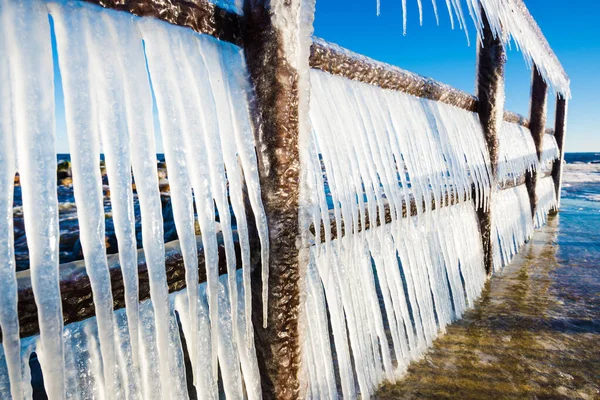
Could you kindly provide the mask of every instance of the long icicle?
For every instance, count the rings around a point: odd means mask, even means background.
[[[110,398],[114,397],[114,375],[115,355],[113,302],[110,278],[106,257],[103,195],[100,172],[98,165],[100,159],[99,126],[99,119],[107,116],[98,114],[96,110],[102,110],[99,99],[98,86],[91,83],[90,77],[98,75],[92,66],[96,60],[105,59],[91,51],[95,46],[93,35],[99,32],[89,24],[90,15],[84,9],[67,7],[63,8],[53,8],[53,13],[61,73],[63,83],[67,132],[70,144],[75,201],[78,207],[78,218],[80,230],[80,239],[94,298],[101,350],[105,393]],[[80,48],[90,48],[90,53],[81,52]],[[103,32],[103,26],[98,29]],[[111,180],[111,184],[117,184]]]
[[[13,106],[10,101],[11,95],[11,84],[1,84],[0,90],[0,187],[4,190],[0,191],[0,218],[3,222],[0,226],[0,290],[2,294],[0,298],[0,327],[2,331],[2,343],[10,384],[10,395],[15,399],[23,397],[22,387],[23,383],[21,371],[19,325],[17,305],[17,292],[16,269],[14,253],[13,202],[14,184],[16,169]],[[0,62],[0,82],[10,83],[8,57],[1,57]],[[0,54],[7,54],[5,42],[6,36],[3,31],[0,40]],[[4,4],[0,1],[0,26],[8,24],[4,19]]]
[[[10,79],[12,92],[18,165],[22,189],[24,217],[28,241],[32,285],[38,312],[42,350],[38,354],[46,379],[46,390],[49,397],[55,399],[64,398],[65,388],[64,358],[62,336],[63,324],[58,271],[58,252],[59,246],[58,207],[56,185],[56,155],[55,151],[53,66],[48,13],[45,5],[36,0],[13,1],[2,0],[2,33],[5,38],[9,56]]]

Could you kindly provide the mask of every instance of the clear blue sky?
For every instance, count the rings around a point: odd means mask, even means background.
[[[475,30],[470,20],[471,47],[467,45],[465,33],[457,28],[452,32],[444,0],[437,0],[441,25],[436,24],[430,0],[423,0],[424,16],[420,27],[416,0],[407,0],[408,8],[407,36],[402,36],[402,15],[401,0],[381,0],[381,15],[376,16],[376,0],[316,0],[315,35],[359,53],[441,81],[474,94],[476,55]],[[572,99],[569,108],[566,151],[600,151],[600,0],[582,0],[569,2],[562,0],[525,0],[526,5],[542,30],[571,79]],[[508,52],[506,71],[506,109],[528,116],[529,111],[530,79],[532,73],[527,67],[520,52],[513,50]],[[552,93],[549,105],[549,124],[553,124],[554,102]]]
[[[469,18],[471,45],[467,45],[465,33],[460,29],[451,30],[444,0],[437,0],[441,25],[436,25],[430,0],[423,0],[424,12],[424,25],[420,27],[416,0],[408,0],[408,17],[407,36],[402,36],[402,17],[401,0],[381,0],[381,16],[376,16],[376,0],[316,0],[315,35],[362,54],[438,80],[468,92],[474,93],[476,54],[475,28]],[[567,135],[567,151],[600,151],[600,77],[600,0],[581,0],[568,4],[563,0],[524,0],[571,78],[572,100],[570,104]],[[506,109],[528,116],[529,96],[531,71],[527,69],[520,52],[513,50],[508,52],[508,60],[506,70]],[[59,76],[56,70],[57,96],[57,152],[68,152]],[[549,125],[553,125],[554,101],[551,94],[549,105]]]

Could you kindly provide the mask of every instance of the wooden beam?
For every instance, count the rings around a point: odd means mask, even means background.
[[[547,95],[548,85],[543,79],[535,64],[532,73],[531,97],[530,108],[530,121],[529,128],[535,144],[538,161],[540,161],[541,155],[543,148],[543,142],[545,130],[547,106]],[[532,218],[535,216],[537,205],[537,196],[536,189],[539,171],[528,171],[526,175],[526,184],[530,199],[530,203]]]
[[[153,17],[178,26],[187,27],[199,33],[207,34],[219,39],[239,45],[242,43],[241,30],[241,21],[242,17],[206,0],[172,0],[168,1],[160,0],[84,0],[90,3],[96,4],[109,9],[128,12],[141,17]]]
[[[477,109],[489,152],[491,166],[491,174],[490,181],[492,189],[496,187],[499,156],[498,152],[499,142],[498,135],[502,128],[501,121],[505,118],[504,107],[504,67],[506,59],[505,49],[500,38],[494,37],[485,13],[482,8],[482,15],[484,24],[483,37],[479,39],[477,58],[477,81],[476,88],[478,101]],[[492,216],[491,209],[494,205],[491,197],[488,203],[488,209],[477,208],[477,214],[484,252],[484,262],[485,270],[490,275],[493,271],[493,247],[491,231],[492,227]]]
[[[310,67],[339,76],[391,90],[401,91],[411,95],[445,103],[470,111],[475,112],[477,105],[477,98],[472,95],[431,79],[402,69],[394,66],[376,61],[329,43],[319,40],[312,44],[310,56]]]
[[[86,271],[84,260],[59,265],[60,287],[63,309],[63,319],[65,325],[87,319],[95,316],[95,309],[89,276]],[[20,330],[21,338],[39,334],[38,314],[31,284],[30,270],[17,272],[18,288],[18,307]],[[185,276],[185,268],[178,241],[172,241],[165,245],[167,283],[170,292],[176,292],[186,287]],[[118,254],[107,255],[115,310],[126,307],[123,279]],[[143,252],[141,248],[138,252],[139,295],[140,302],[150,298],[150,292],[148,272]],[[198,253],[199,283],[206,282],[206,275],[204,253],[200,237],[197,237]],[[217,238],[219,245],[219,275],[227,274],[225,251],[221,233]],[[235,247],[238,269],[241,268],[241,254],[236,232],[234,232]],[[253,258],[259,257],[258,251],[253,250]]]
[[[269,260],[268,302],[268,321],[264,321],[259,268],[252,278],[253,290],[253,320],[255,332],[254,336],[264,398],[293,399],[300,397],[301,331],[299,326],[302,282],[304,278],[299,260],[300,149],[299,145],[302,121],[301,83],[301,64],[307,71],[310,34],[304,32],[312,17],[303,13],[308,3],[300,0],[251,0],[246,2],[244,33],[244,50],[255,95],[252,107],[262,198],[268,222],[270,243]],[[301,42],[303,38],[308,41],[304,53]]]
[[[552,171],[552,175],[554,182],[557,199],[558,203],[555,212],[557,212],[560,205],[562,181],[562,171],[564,159],[564,142],[566,131],[566,123],[568,104],[567,100],[558,96],[556,103],[555,126],[554,134],[560,154],[558,159],[553,162]]]

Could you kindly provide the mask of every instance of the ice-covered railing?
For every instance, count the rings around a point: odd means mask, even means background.
[[[178,328],[174,321],[173,296],[186,296],[187,306],[174,306],[187,330],[187,347],[194,379],[205,395],[216,395],[218,363],[227,371],[221,373],[227,393],[242,396],[243,386],[257,396],[261,395],[252,337],[250,274],[251,241],[248,224],[256,225],[264,267],[268,266],[268,244],[266,220],[262,205],[253,133],[249,118],[248,97],[251,93],[244,58],[239,47],[153,19],[141,18],[83,3],[2,0],[0,4],[0,71],[3,81],[2,105],[1,157],[5,178],[19,171],[23,198],[23,210],[29,246],[31,286],[37,309],[40,336],[19,342],[19,334],[11,223],[4,223],[3,268],[1,322],[3,338],[1,397],[21,398],[29,390],[28,357],[20,358],[21,350],[38,353],[48,397],[60,398],[72,391],[81,396],[85,387],[93,387],[108,398],[130,397],[135,389],[145,398],[153,393],[169,399],[174,387],[186,387],[185,375],[174,371],[173,351],[181,353]],[[87,277],[93,296],[95,318],[81,325],[83,334],[75,334],[77,326],[64,327],[60,291],[66,271],[59,269],[54,117],[53,58],[60,70],[82,249]],[[156,167],[156,150],[152,111],[154,98],[169,171],[171,197],[185,279],[186,291],[169,297],[167,258],[163,236],[163,222]],[[118,261],[126,308],[119,323],[113,311],[114,269],[109,269],[105,246],[102,181],[98,164],[101,150],[105,156],[116,235],[119,247]],[[136,244],[133,209],[132,172],[141,210],[144,264],[152,306],[149,315],[140,304],[140,257]],[[11,198],[13,178],[2,185],[7,215],[3,221],[12,221]],[[199,289],[199,251],[203,256],[205,289]],[[86,345],[91,364],[80,365],[81,347]],[[225,290],[219,280],[221,259],[226,263]],[[202,236],[197,240],[194,224],[194,203]],[[237,273],[236,243],[243,272]],[[212,385],[202,381],[203,373],[212,376]],[[71,343],[71,336],[83,343]],[[242,374],[231,377],[241,367]]]
[[[522,51],[526,63],[531,69],[535,64],[545,80],[554,88],[555,92],[566,98],[570,98],[570,80],[540,29],[522,0],[466,0],[467,10],[473,21],[480,37],[484,37],[485,25],[489,26],[494,36],[508,46],[513,41],[518,49]],[[454,18],[456,17],[459,27],[465,31],[468,40],[468,27],[465,17],[466,12],[463,8],[463,0],[446,1],[446,3],[452,27],[454,28]],[[402,0],[404,33],[406,34],[407,8],[406,0]],[[421,0],[417,0],[421,25],[423,22],[423,13]],[[432,4],[436,19],[439,22],[436,0],[433,0]],[[379,0],[377,0],[377,13],[379,14]]]
[[[530,201],[527,188],[523,185],[497,192],[493,195],[492,219],[493,223],[492,230],[492,234],[494,257],[494,270],[499,271],[504,266],[509,263],[512,258],[518,251],[522,244],[532,236],[534,227],[531,215]]]
[[[498,179],[502,182],[509,180],[515,181],[522,176],[528,171],[536,170],[538,162],[535,144],[529,129],[524,126],[515,123],[503,122],[502,127],[499,133],[499,146],[498,151],[499,155],[498,168]]]
[[[526,174],[530,179],[499,185],[496,176],[498,123],[503,120],[517,123],[528,128],[533,136],[537,151],[541,153],[545,119],[546,87],[537,84],[532,101],[529,119],[503,111],[503,52],[501,39],[495,39],[492,31],[483,26],[481,41],[486,45],[479,48],[478,59],[477,97],[424,77],[361,56],[327,43],[311,38],[314,3],[297,0],[267,2],[259,0],[247,2],[243,15],[228,2],[217,5],[201,0],[188,1],[128,0],[120,2],[92,0],[104,7],[128,12],[143,17],[151,16],[174,25],[188,28],[243,47],[254,94],[251,110],[257,153],[256,171],[261,181],[262,198],[271,236],[269,285],[263,285],[273,294],[266,303],[260,302],[261,296],[253,296],[252,309],[259,310],[268,309],[270,323],[263,328],[265,321],[259,318],[260,312],[251,313],[257,319],[252,325],[253,331],[241,310],[247,310],[249,303],[246,298],[250,291],[243,289],[246,269],[237,273],[237,303],[232,300],[236,292],[228,289],[234,279],[232,274],[219,278],[220,282],[200,283],[198,291],[188,290],[170,294],[165,302],[166,290],[157,297],[150,283],[152,270],[143,255],[143,250],[137,253],[140,304],[138,310],[139,319],[150,323],[138,332],[144,335],[129,341],[119,333],[114,336],[120,345],[113,346],[116,362],[112,368],[114,372],[114,392],[121,395],[123,389],[135,394],[138,386],[144,395],[150,391],[158,397],[165,382],[171,384],[172,396],[181,397],[215,393],[214,356],[218,357],[224,389],[228,397],[239,397],[244,394],[251,398],[262,396],[269,398],[298,398],[304,396],[322,397],[344,393],[368,395],[382,379],[403,370],[402,365],[422,350],[413,343],[424,339],[427,344],[447,322],[460,315],[462,305],[456,302],[464,299],[466,304],[477,297],[486,272],[491,272],[487,262],[493,259],[502,264],[502,256],[492,257],[494,251],[485,237],[498,238],[500,234],[491,235],[491,214],[498,215],[494,205],[494,198],[517,184],[513,201],[504,201],[513,205],[503,208],[505,215],[526,217],[523,190],[536,182],[532,174]],[[206,121],[188,112],[195,100],[188,96],[197,89],[197,80],[204,75],[205,69],[192,68],[198,60],[189,60],[189,54],[183,51],[191,45],[185,36],[185,29],[161,27],[155,21],[142,24],[141,29],[148,46],[146,55],[150,75],[164,73],[151,81],[157,103],[162,104],[158,112],[161,127],[184,142],[190,133],[182,129],[177,133],[177,124],[192,126]],[[99,391],[112,390],[95,379],[104,375],[98,361],[104,357],[100,333],[93,328],[99,325],[97,318],[65,326],[63,339],[69,367],[65,372],[68,377],[67,390],[102,395]],[[349,89],[342,97],[344,109],[324,124],[332,124],[347,112],[353,112],[347,119],[359,123],[348,132],[353,136],[335,140],[331,155],[325,156],[309,129],[309,99],[312,95],[310,85],[311,76],[317,73],[338,75],[330,80],[349,78],[349,81],[334,86],[337,94],[341,87]],[[491,206],[487,209],[475,206],[485,205],[481,195],[482,187],[472,190],[476,201],[469,201],[468,182],[472,185],[475,172],[465,167],[467,160],[460,157],[465,138],[479,129],[475,126],[469,126],[468,133],[452,134],[460,131],[454,124],[464,124],[467,115],[480,124],[479,130],[487,143],[489,153],[490,189]],[[72,305],[63,316],[68,323],[92,316],[96,312],[89,287],[90,277],[84,271],[86,261],[79,261],[61,269],[65,274],[60,276],[60,285],[63,303]],[[169,291],[177,291],[187,285],[186,263],[190,260],[191,240],[165,244],[165,273]],[[219,275],[231,270],[232,262],[231,242],[233,242],[237,268],[244,267],[242,242],[232,225],[231,238],[225,239],[224,232],[216,235]],[[30,285],[19,293],[19,318],[25,318],[25,335],[36,333],[38,311],[43,314],[46,310],[37,310],[32,289]],[[113,290],[113,300],[116,307],[126,306],[124,287],[114,283],[123,281],[120,260],[123,254],[106,257],[106,262]],[[214,240],[210,251],[202,242],[204,238],[195,238],[200,282],[204,280],[203,274],[209,273],[214,257]],[[152,320],[157,318],[154,304],[149,304],[148,297],[159,301],[157,310],[167,316],[162,321],[172,321],[174,309],[179,315],[180,329],[184,333],[177,335],[173,321],[170,327],[152,331]],[[555,136],[558,148],[562,152],[566,122],[566,99],[558,98]],[[14,323],[14,297],[4,295],[1,301],[6,301],[8,313],[1,314],[3,328],[9,326],[13,336],[4,336],[5,342],[18,341]],[[150,360],[150,364],[142,364],[140,377],[134,375],[123,378],[124,370],[131,374],[128,358],[136,346],[146,357],[131,356],[131,360]],[[395,109],[381,107],[389,102],[405,110],[417,108],[418,120],[400,121]],[[114,316],[114,326],[128,335],[130,310],[120,310]],[[527,237],[528,222],[524,218],[517,228],[505,228],[502,236],[508,238],[512,234],[520,238]],[[48,38],[47,29],[29,32],[31,24],[27,18],[19,18],[21,29],[32,37],[38,35]],[[404,299],[424,314],[415,318],[411,311],[407,314],[403,312],[400,287],[406,288]],[[199,143],[211,147],[203,138],[181,150],[179,142],[171,143],[170,155],[190,149],[201,152],[195,146]],[[189,162],[189,157],[171,157],[169,164],[169,175],[174,174],[176,181],[182,166],[172,160]],[[215,56],[225,68],[231,64],[222,60],[228,49],[241,50],[214,40],[219,50]],[[345,354],[351,361],[340,364],[346,368],[343,382],[333,381],[338,375],[339,354]],[[219,323],[214,323],[214,297],[206,295],[217,286],[219,294]],[[249,225],[249,240],[257,243],[251,247],[251,256],[258,262],[266,257],[259,257],[258,235],[252,235]],[[560,189],[560,159],[554,162],[552,174],[556,192]],[[537,197],[528,190],[529,214],[536,210],[545,214],[545,205],[534,208]],[[329,322],[326,318],[332,318],[330,328],[342,333],[334,337],[335,352],[331,352],[328,345]],[[12,270],[4,268],[2,272],[3,287],[11,291]],[[433,168],[419,165],[421,152],[414,149],[432,149],[431,154],[423,153],[424,160],[435,160]],[[368,105],[361,104],[362,84],[371,85],[363,91],[377,100]],[[416,183],[420,181],[421,201],[416,201],[412,186],[411,170]],[[216,344],[207,342],[217,327],[219,337],[217,352],[211,348]],[[111,56],[93,66],[94,71],[104,72],[103,65],[112,63]],[[123,124],[110,118],[102,119],[94,118],[92,124]],[[2,98],[11,98],[14,87],[2,85]],[[0,373],[0,385],[7,391],[9,372]],[[96,43],[89,53],[98,54],[110,46]],[[160,362],[160,353],[167,342],[169,350],[167,362]],[[398,282],[398,270],[415,272],[409,288],[406,274],[401,274]],[[220,192],[207,183],[213,178],[209,169],[204,183],[215,195]],[[395,329],[382,329],[378,314],[384,324],[395,318]],[[160,227],[155,232],[143,234],[144,241],[150,236],[160,242]],[[74,377],[71,371],[93,371],[87,378]],[[90,26],[106,24],[109,17],[104,15],[96,21],[90,21]],[[206,89],[208,93],[217,94],[222,83],[218,78],[215,86]],[[14,176],[14,169],[8,168],[3,179],[9,184]],[[366,278],[360,283],[354,275],[343,275],[348,268]],[[178,90],[173,92],[164,90],[165,81],[172,81]],[[319,98],[328,107],[337,108],[338,104],[329,98]],[[189,303],[189,298],[198,298],[197,313],[189,312],[194,305]],[[23,12],[35,2],[28,0],[18,3]],[[421,137],[406,139],[414,127],[416,132],[425,132]],[[332,307],[335,302],[344,315],[332,316]],[[197,331],[207,340],[194,343],[192,339]],[[394,347],[386,354],[380,350],[386,341]],[[442,312],[439,319],[430,320],[433,308]],[[229,93],[229,98],[235,101],[244,99],[247,89],[238,97]],[[358,169],[346,171],[338,167],[353,163]],[[321,169],[327,158],[330,167],[324,176]],[[260,268],[258,268],[258,279],[251,280],[259,285],[254,290],[260,292]],[[341,257],[341,262],[330,262],[329,254]],[[336,272],[342,279],[339,286],[333,286]],[[15,360],[17,355],[9,350],[3,356]],[[0,39],[0,47],[8,43],[12,49],[15,42],[5,42],[3,35]],[[154,343],[157,334],[161,336],[162,349]],[[117,95],[122,92],[119,85],[110,85]],[[320,139],[330,141],[331,132],[325,132]],[[448,145],[447,139],[463,141],[458,145]],[[95,75],[89,74],[96,88],[104,86],[97,83]],[[344,346],[344,325],[348,328],[349,335]],[[381,293],[379,309],[375,307],[375,297]],[[122,63],[123,51],[117,51],[115,57]],[[247,109],[246,103],[241,107],[231,107],[236,112]],[[9,211],[10,198],[4,197],[3,203]],[[230,170],[227,160],[223,159],[228,179]],[[35,114],[32,107],[19,116]],[[237,318],[230,319],[234,307],[238,309]],[[223,81],[230,82],[231,74],[223,74]],[[384,144],[394,145],[394,141],[399,147],[383,149]],[[354,157],[343,152],[341,148],[354,151]],[[47,175],[48,182],[56,177],[53,171]],[[99,36],[98,32],[91,32],[87,40]],[[452,294],[452,307],[448,307],[448,293]],[[197,330],[192,328],[194,317],[198,318]],[[2,119],[3,129],[13,122]],[[538,84],[543,78],[534,74],[534,82]],[[15,0],[0,0],[2,7]],[[188,359],[190,351],[201,358]],[[219,166],[219,160],[212,158],[209,163]],[[118,109],[124,106],[119,102],[110,104]],[[99,83],[107,82],[106,76],[100,75]],[[18,367],[13,362],[11,369],[13,376]],[[8,58],[1,58],[0,65],[6,65]],[[220,113],[223,107],[216,102],[216,110]],[[27,394],[30,389],[26,383],[22,390]],[[114,33],[105,36],[113,43]],[[34,63],[47,69],[47,63]],[[398,165],[416,164],[404,169]],[[451,280],[437,279],[445,274]],[[429,290],[435,297],[423,296]],[[41,23],[45,19],[39,14],[37,21]],[[405,188],[411,190],[407,197],[403,192]],[[2,31],[7,26],[3,15]],[[136,137],[139,133],[131,133],[129,140]],[[88,106],[83,100],[74,104]],[[133,387],[122,384],[126,381],[133,383]],[[174,58],[162,57],[162,51]],[[203,64],[215,61],[203,58]],[[206,159],[215,155],[206,151]],[[185,369],[185,375],[181,367],[181,355]],[[412,345],[409,336],[411,331],[414,335]],[[309,71],[309,66],[323,72]],[[232,348],[232,334],[237,340]],[[54,391],[59,381],[52,381]],[[402,336],[403,328],[406,332],[406,342]],[[28,382],[30,376],[23,376],[23,381]],[[69,62],[64,56],[58,62]],[[323,308],[324,295],[328,309]],[[181,386],[187,382],[187,393]],[[36,338],[23,343],[36,343]],[[366,323],[357,324],[359,317]],[[254,218],[249,215],[248,226]],[[374,158],[372,163],[367,162],[370,156]],[[123,43],[131,43],[129,36]],[[371,275],[375,284],[369,284]],[[345,119],[340,126],[348,125]],[[68,40],[78,39],[78,34]],[[171,116],[165,121],[161,116]],[[155,158],[150,163],[155,168]],[[165,303],[168,313],[163,313]],[[233,130],[240,127],[233,123]],[[9,107],[5,101],[1,107]],[[256,360],[251,356],[256,351]],[[239,151],[238,156],[247,154]],[[107,129],[101,126],[93,129]],[[465,176],[468,185],[463,184]],[[188,183],[193,187],[196,181]]]
[[[315,134],[312,166],[316,192],[326,192],[321,177],[321,154],[333,206],[322,205],[324,213],[333,207],[339,237],[341,233],[341,215],[347,228],[352,220],[364,226],[367,213],[373,221],[377,214],[384,215],[384,202],[389,203],[393,217],[402,215],[402,208],[415,199],[419,214],[431,209],[432,202],[439,208],[446,200],[446,193],[452,194],[457,201],[468,201],[474,193],[476,203],[483,208],[489,194],[489,159],[477,115],[452,106],[361,83],[314,70],[310,73],[312,89],[310,119]]]
[[[541,227],[546,223],[548,214],[551,210],[555,210],[557,206],[557,198],[554,185],[554,181],[551,176],[548,176],[538,180],[536,186],[537,202],[537,206],[534,219],[534,227],[537,229]]]
[[[306,301],[304,310],[307,320],[307,333],[303,354],[303,370],[307,378],[306,398],[336,398],[338,394],[335,376],[339,374],[343,398],[370,397],[383,380],[395,381],[405,371],[411,361],[419,358],[449,323],[461,317],[468,307],[472,307],[486,280],[485,270],[481,266],[483,262],[483,254],[476,215],[472,203],[467,202],[433,211],[426,216],[395,219],[392,223],[357,234],[342,237],[311,247],[307,272]],[[320,218],[319,212],[315,209],[315,218]],[[342,206],[348,205],[348,200],[343,200]]]
[[[549,164],[560,157],[560,151],[557,144],[556,140],[553,134],[546,133],[544,136],[543,143],[542,152],[540,156],[540,166],[543,168],[547,167]]]

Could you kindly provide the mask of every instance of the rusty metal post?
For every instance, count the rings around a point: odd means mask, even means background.
[[[547,93],[548,85],[543,79],[535,65],[534,66],[532,76],[530,111],[530,122],[529,127],[535,144],[538,161],[540,160],[543,147],[543,140],[545,132],[547,107]],[[535,216],[537,201],[536,187],[538,178],[538,170],[534,171],[528,171],[526,175],[526,184],[530,199],[532,218]]]
[[[504,68],[506,57],[505,50],[500,37],[494,37],[485,13],[482,8],[484,25],[483,36],[478,45],[478,59],[476,93],[478,100],[477,110],[488,147],[491,163],[491,174],[490,180],[492,187],[492,193],[497,183],[498,147],[498,134],[501,128],[504,114]],[[491,274],[493,270],[493,247],[491,231],[492,224],[491,209],[493,205],[491,198],[488,209],[479,208],[477,212],[484,251],[484,263],[487,274]]]
[[[264,398],[295,399],[300,396],[301,332],[299,328],[303,275],[299,258],[300,152],[301,134],[304,119],[301,114],[307,111],[300,82],[307,78],[301,74],[308,66],[310,41],[303,51],[302,38],[312,32],[312,15],[306,15],[305,8],[311,8],[309,2],[300,0],[247,0],[245,8],[246,19],[243,34],[245,53],[255,96],[252,107],[263,202],[268,221],[270,244],[270,269],[268,287],[268,325],[263,324],[260,275],[253,277],[253,320],[255,332],[255,340]]]
[[[560,206],[562,179],[562,171],[564,159],[564,142],[566,131],[566,120],[568,105],[567,99],[559,97],[558,95],[556,103],[555,126],[555,133],[554,133],[560,154],[558,159],[554,161],[552,168],[552,176],[554,181],[557,200],[557,208],[551,213],[557,213]]]

